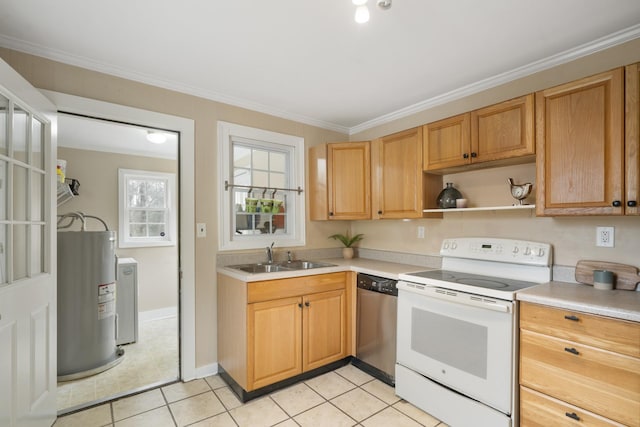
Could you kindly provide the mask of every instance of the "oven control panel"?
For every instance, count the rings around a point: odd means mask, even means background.
[[[551,265],[552,257],[552,248],[550,244],[546,243],[509,239],[492,238],[450,238],[443,241],[440,252],[440,256],[447,257],[462,258],[478,260],[524,264],[542,266],[547,266]]]

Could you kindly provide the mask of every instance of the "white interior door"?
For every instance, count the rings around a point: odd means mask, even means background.
[[[55,177],[56,117],[55,106],[3,61],[0,59],[0,427],[17,426],[50,426],[56,418],[56,291],[55,216]]]

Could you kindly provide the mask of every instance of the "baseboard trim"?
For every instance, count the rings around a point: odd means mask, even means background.
[[[196,368],[196,378],[202,378],[218,374],[219,370],[218,367],[218,363],[214,363],[212,364],[201,366]]]

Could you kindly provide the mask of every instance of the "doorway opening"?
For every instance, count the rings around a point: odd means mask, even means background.
[[[58,207],[58,214],[77,212],[98,217],[118,234],[116,252],[118,259],[116,287],[117,346],[125,351],[122,361],[109,369],[89,376],[66,375],[63,382],[59,377],[57,406],[59,413],[66,413],[100,402],[172,382],[181,378],[180,364],[180,302],[179,298],[180,250],[178,243],[180,182],[180,132],[79,114],[58,112],[58,157],[65,180],[76,180],[78,196],[66,199]],[[175,183],[172,192],[153,179],[159,176],[175,176]],[[149,141],[151,135],[164,137],[165,141],[160,144]],[[175,200],[173,205],[157,202]],[[123,175],[122,170],[128,171],[130,175]],[[127,180],[123,176],[133,177]]]

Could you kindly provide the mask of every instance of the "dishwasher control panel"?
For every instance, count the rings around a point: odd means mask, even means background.
[[[385,278],[380,277],[366,274],[359,273],[357,277],[357,284],[358,288],[381,293],[396,296],[398,295],[397,286],[397,280]]]

